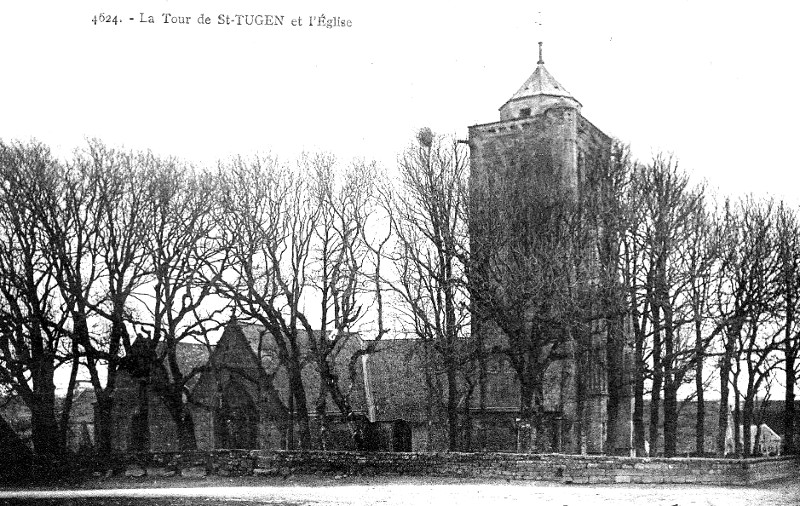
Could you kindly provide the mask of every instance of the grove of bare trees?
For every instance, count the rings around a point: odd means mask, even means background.
[[[588,361],[605,364],[601,379],[608,397],[607,450],[626,448],[625,428],[632,422],[634,450],[677,456],[681,411],[690,401],[696,405],[695,454],[752,454],[766,399],[784,398],[784,452],[795,452],[795,393],[800,347],[800,220],[795,204],[759,197],[719,198],[680,167],[674,158],[660,155],[645,163],[635,161],[626,146],[615,144],[609,162],[590,169],[580,191],[569,195],[517,178],[525,160],[495,168],[500,177],[485,181],[470,173],[468,147],[423,128],[398,159],[396,178],[370,161],[339,162],[331,154],[304,154],[289,162],[270,155],[235,157],[203,169],[178,159],[110,147],[94,139],[62,161],[40,142],[0,141],[0,383],[4,399],[18,399],[30,413],[32,450],[43,457],[66,454],[72,402],[82,380],[90,384],[96,397],[95,449],[107,453],[112,449],[115,390],[122,371],[138,382],[139,423],[147,425],[148,396],[155,392],[169,411],[180,449],[196,448],[189,384],[206,366],[182,370],[177,351],[182,342],[204,343],[233,316],[263,327],[287,373],[289,391],[279,407],[292,417],[289,447],[327,448],[329,403],[347,420],[357,448],[363,443],[352,393],[361,357],[378,352],[380,340],[392,332],[414,337],[423,372],[430,449],[434,430],[442,430],[450,451],[475,450],[473,415],[486,411],[487,362],[499,358],[508,362],[520,387],[519,416],[530,428],[520,451],[539,449],[548,366],[566,358],[577,361],[576,400],[581,424],[588,415],[587,399],[592,388]],[[334,365],[344,338],[361,329],[366,344],[347,358],[347,375]],[[717,441],[707,441],[705,404],[718,398]],[[312,386],[301,372],[310,363],[318,374]],[[725,448],[731,432],[734,449]]]

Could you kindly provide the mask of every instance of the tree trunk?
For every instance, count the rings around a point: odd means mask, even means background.
[[[37,324],[31,331],[30,346],[32,391],[28,390],[22,399],[31,411],[31,423],[32,439],[35,453],[42,456],[55,456],[61,454],[64,448],[60,445],[59,430],[55,412],[54,357],[44,343],[44,336]]]
[[[637,456],[645,456],[645,445],[644,402],[644,337],[642,332],[637,332],[635,339],[635,358],[634,397],[633,421],[634,441]]]
[[[98,392],[95,415],[96,447],[100,455],[109,455],[113,452],[112,437],[113,430],[112,423],[112,417],[114,401],[112,397],[105,392],[99,394]]]
[[[472,439],[473,433],[473,419],[471,411],[472,405],[472,399],[474,388],[474,383],[468,383],[467,390],[465,394],[463,410],[462,427],[461,431],[463,435],[460,446],[462,451],[473,451],[473,443]]]
[[[520,437],[519,435],[517,453],[533,453],[536,451],[537,439],[538,411],[535,381],[529,377],[520,382],[520,402],[520,419],[522,423],[521,430],[527,423],[528,432],[522,431]]]
[[[291,394],[294,399],[294,408],[299,431],[300,447],[303,451],[311,448],[311,439],[307,401],[306,396],[302,381],[301,368],[298,360],[294,356],[289,360],[290,366],[288,369],[291,388]]]
[[[294,428],[295,420],[295,398],[293,392],[291,380],[289,383],[290,387],[288,398],[288,423],[286,427],[286,450],[295,450],[295,426]]]
[[[660,298],[665,304],[663,310],[665,326],[664,339],[665,352],[664,367],[664,416],[663,420],[664,442],[664,454],[667,458],[676,456],[677,446],[677,427],[678,423],[677,400],[677,392],[680,380],[674,368],[675,360],[675,340],[671,305],[667,303],[669,296],[665,291]]]
[[[795,374],[795,354],[794,343],[790,338],[790,332],[787,324],[786,335],[787,335],[786,342],[785,391],[784,430],[785,433],[783,442],[784,446],[783,451],[786,454],[794,454],[796,451],[794,442],[795,436],[795,426],[796,422],[795,413],[795,393],[794,393],[796,381]]]
[[[718,416],[717,453],[719,457],[725,456],[726,446],[726,438],[728,427],[729,406],[728,408],[730,387],[729,380],[731,369],[731,361],[733,353],[734,339],[734,331],[729,331],[725,338],[725,351],[720,364],[720,400]]]
[[[55,411],[55,398],[54,367],[50,354],[43,350],[39,354],[40,359],[36,363],[32,373],[33,392],[27,397],[26,402],[31,412],[31,423],[32,439],[35,453],[44,456],[56,456],[62,453],[65,448],[60,445],[59,428]]]
[[[440,249],[440,267],[444,277],[445,321],[445,339],[446,343],[445,362],[448,386],[447,407],[449,442],[449,451],[458,451],[458,404],[459,400],[457,374],[459,365],[458,340],[456,318],[453,273],[453,257],[449,247],[445,245],[445,249]]]
[[[71,412],[75,392],[75,388],[79,366],[78,345],[77,340],[72,339],[72,363],[64,403],[61,414],[59,438],[59,448],[68,449],[68,441],[69,419]]]
[[[738,456],[742,456],[742,442],[741,433],[742,423],[740,399],[738,388],[734,385],[734,398],[733,420],[734,428],[733,432],[734,442],[734,453]],[[734,384],[736,386],[735,378],[734,380]]]
[[[671,381],[664,387],[664,457],[672,457],[676,456],[677,446],[678,411],[677,392],[678,386],[675,381]]]
[[[317,362],[320,376],[319,393],[315,406],[315,410],[319,421],[319,428],[320,448],[325,451],[328,447],[329,427],[329,420],[327,416],[327,400],[329,395],[337,408],[348,424],[353,444],[358,450],[363,450],[365,442],[363,423],[356,423],[352,406],[348,398],[339,388],[336,377],[336,373],[332,370],[327,358],[332,350],[326,348],[328,343],[322,342],[317,345],[318,358]],[[356,363],[353,359],[357,356],[362,357],[364,355],[354,355],[349,361],[348,370],[351,378],[355,378],[355,371]],[[325,337],[327,331],[323,328],[320,335]],[[313,333],[313,329],[307,328],[306,330],[309,334]],[[367,424],[373,421],[367,419]]]
[[[435,447],[434,432],[433,434],[435,424],[434,420],[434,416],[438,415],[436,407],[436,398],[437,394],[434,381],[431,363],[432,359],[431,357],[430,346],[428,342],[423,342],[424,362],[424,368],[426,387],[425,398],[426,420],[427,430],[426,451],[433,451]]]
[[[455,362],[451,355],[447,360],[447,371],[448,393],[447,406],[448,428],[448,447],[449,451],[458,451],[458,395]],[[451,350],[448,354],[452,354]]]
[[[623,343],[621,328],[618,319],[607,319],[606,363],[607,387],[608,394],[607,411],[606,453],[613,455],[621,454],[627,446],[628,441],[620,440],[623,434],[617,429],[622,405],[625,399],[623,394],[624,382]]]
[[[703,457],[705,453],[704,445],[705,439],[705,415],[704,394],[703,381],[704,351],[702,341],[702,323],[700,319],[696,317],[695,322],[695,352],[697,359],[695,382],[697,401],[697,406],[695,430],[695,452],[698,457]],[[699,309],[695,309],[695,315],[699,313]]]
[[[35,405],[31,406],[31,426],[33,446],[36,454],[41,456],[52,457],[60,455],[63,449],[59,445],[59,432],[54,410],[55,409],[54,402],[45,398],[38,401]]]
[[[657,305],[654,305],[652,313],[654,330],[653,335],[653,372],[649,427],[650,456],[657,454],[659,430],[660,410],[660,399],[663,377],[663,373],[661,359],[661,339],[659,325],[660,327],[660,313]]]
[[[182,389],[174,384],[164,399],[166,406],[176,428],[178,448],[182,451],[192,451],[197,449],[197,445],[193,419],[190,411],[188,405],[184,402]]]
[[[753,421],[754,401],[753,396],[749,391],[745,397],[741,416],[742,422],[743,438],[743,446],[742,451],[744,457],[750,457],[752,453],[752,439],[751,426]]]

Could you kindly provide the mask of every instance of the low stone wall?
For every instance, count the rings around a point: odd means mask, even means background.
[[[126,454],[116,461],[116,469],[128,476],[171,476],[198,477],[214,474],[224,476],[288,476],[294,474],[361,475],[398,475],[489,478],[549,481],[568,483],[689,483],[731,485],[747,485],[800,474],[798,458],[782,457],[743,460],[694,458],[637,458],[551,454],[534,455],[499,453],[392,453],[253,451],[217,451],[208,452]]]

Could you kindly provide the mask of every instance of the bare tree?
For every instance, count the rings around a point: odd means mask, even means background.
[[[690,355],[684,358],[685,374],[691,373],[690,367],[694,366],[696,408],[695,433],[695,453],[699,456],[706,454],[705,441],[705,392],[707,385],[704,367],[707,353],[714,340],[723,329],[722,325],[713,326],[711,290],[719,286],[719,267],[720,249],[719,228],[714,216],[703,207],[693,214],[690,226],[692,233],[684,248],[682,258],[688,277],[688,291],[689,315],[692,320],[694,335],[694,347]],[[686,346],[691,346],[687,340]],[[712,328],[709,332],[709,323]]]
[[[42,230],[41,208],[57,206],[59,192],[65,189],[62,176],[64,168],[51,155],[47,147],[39,143],[0,143],[0,381],[13,389],[31,412],[31,426],[34,451],[40,455],[51,456],[59,454],[65,450],[67,424],[78,362],[70,337],[69,305],[72,301],[61,296],[54,264],[48,252],[52,245]],[[66,362],[72,363],[66,403],[59,423],[56,412],[54,375],[57,367]]]
[[[96,429],[98,451],[107,452],[112,448],[114,394],[121,359],[131,348],[128,324],[133,318],[133,307],[136,303],[136,290],[146,282],[149,274],[144,260],[143,245],[147,229],[143,219],[144,194],[140,186],[141,167],[149,162],[151,155],[146,153],[135,154],[109,148],[100,142],[92,139],[85,150],[76,153],[65,175],[62,203],[41,208],[43,229],[51,246],[49,253],[56,268],[56,278],[63,297],[67,300],[72,322],[72,334],[77,343],[97,399]]]
[[[646,455],[645,444],[646,438],[644,420],[644,410],[645,382],[651,372],[647,366],[650,344],[649,344],[651,313],[652,307],[646,289],[647,284],[648,252],[646,245],[644,202],[644,185],[641,177],[635,176],[643,170],[637,162],[629,160],[628,167],[630,183],[623,196],[626,213],[626,228],[621,245],[621,262],[622,282],[626,288],[632,329],[633,347],[633,389],[634,405],[632,414],[634,447],[638,456]]]
[[[626,284],[626,265],[624,251],[626,233],[634,218],[628,195],[632,190],[633,164],[628,146],[614,142],[611,160],[598,160],[592,170],[588,170],[580,204],[583,208],[589,226],[593,232],[597,263],[598,279],[597,316],[604,326],[606,355],[605,359],[608,397],[607,408],[607,431],[605,448],[607,453],[628,453],[630,444],[629,438],[625,437],[630,420],[631,373],[629,361],[631,357],[628,349],[631,344],[632,322],[631,306],[628,301],[629,291]]]
[[[677,361],[680,336],[679,330],[684,322],[683,312],[688,279],[679,263],[679,259],[685,243],[691,239],[691,216],[702,208],[702,193],[694,190],[690,187],[687,175],[678,170],[677,164],[671,159],[658,155],[649,165],[641,167],[635,175],[640,179],[636,186],[640,192],[640,201],[643,207],[638,236],[645,255],[641,263],[644,291],[652,333],[652,382],[650,412],[650,448],[654,451],[658,443],[661,393],[664,389],[664,428],[665,452],[667,456],[674,455],[677,417],[677,390],[682,382],[685,369],[678,367]]]
[[[70,162],[62,165],[48,162],[45,148],[35,148],[38,160],[31,166],[17,163],[14,168],[20,176],[28,172],[24,188],[9,180],[5,190],[15,189],[20,200],[15,204],[15,213],[26,212],[28,242],[38,250],[30,249],[30,270],[28,295],[33,295],[32,288],[41,290],[39,303],[31,300],[40,316],[36,332],[57,333],[69,339],[69,345],[61,353],[72,361],[67,396],[61,423],[61,445],[65,443],[67,419],[79,365],[86,367],[97,398],[96,428],[98,448],[106,453],[111,449],[113,397],[120,360],[131,346],[127,325],[131,320],[136,288],[146,281],[148,274],[143,263],[142,246],[145,229],[141,217],[143,192],[137,187],[139,166],[146,161],[146,155],[134,155],[110,149],[98,141],[89,141],[86,150],[77,152]],[[53,376],[49,368],[40,368],[41,372]],[[48,429],[55,437],[60,432]],[[46,314],[49,324],[42,319]]]
[[[378,172],[375,163],[354,162],[344,171],[339,170],[335,160],[330,154],[304,155],[302,160],[312,181],[310,190],[317,203],[319,214],[312,251],[312,282],[319,295],[320,309],[320,326],[318,332],[313,329],[307,317],[300,319],[311,339],[310,344],[316,358],[320,381],[316,410],[320,425],[320,439],[323,450],[327,447],[327,398],[331,399],[350,426],[356,447],[362,449],[365,442],[361,437],[351,397],[357,381],[357,366],[359,357],[373,352],[377,343],[386,332],[382,325],[382,301],[380,297],[380,265],[382,249],[392,234],[391,222],[384,238],[374,241],[368,238],[370,228],[374,226],[370,217],[376,210]],[[375,316],[374,312],[378,313],[378,332],[365,348],[357,350],[346,356],[345,343],[355,325]],[[346,377],[341,376],[346,363]]]
[[[798,362],[797,358],[800,351],[800,329],[798,319],[798,313],[800,301],[800,227],[795,210],[782,202],[778,209],[776,219],[776,238],[780,262],[779,295],[782,308],[784,338],[783,343],[785,383],[784,433],[784,445],[783,452],[789,454],[795,453],[795,391]]]
[[[370,230],[377,199],[377,170],[374,163],[355,162],[342,172],[334,158],[326,153],[300,156],[296,167],[288,167],[271,158],[235,159],[221,167],[219,180],[221,189],[215,231],[218,248],[216,259],[209,260],[208,282],[246,318],[261,324],[266,330],[265,338],[274,340],[279,362],[286,367],[291,392],[285,407],[290,416],[297,416],[301,448],[312,446],[308,409],[313,406],[320,423],[320,440],[323,448],[327,446],[327,406],[330,399],[348,423],[357,446],[361,449],[360,430],[352,399],[360,357],[374,351],[376,343],[384,335],[380,264],[388,236],[375,239]],[[352,350],[346,344],[353,334],[352,328],[376,315],[378,319],[378,332],[365,348]],[[301,374],[305,366],[313,367],[316,384],[307,384],[309,376]],[[319,314],[319,329],[313,325]],[[290,428],[289,438],[291,447],[293,435]]]
[[[141,177],[145,183],[145,206],[142,211],[149,226],[144,245],[148,267],[153,279],[142,297],[145,307],[142,311],[146,316],[140,324],[144,334],[137,339],[140,344],[129,356],[137,363],[128,369],[144,385],[139,409],[147,414],[148,388],[152,388],[162,399],[177,428],[178,445],[183,450],[196,448],[193,422],[189,408],[190,396],[186,383],[205,368],[201,366],[191,370],[182,370],[178,357],[179,343],[191,341],[199,342],[210,329],[220,326],[216,318],[220,313],[211,300],[215,278],[208,279],[204,272],[212,259],[224,266],[228,258],[212,238],[215,225],[213,218],[214,182],[211,175],[196,171],[175,160],[152,158]]]
[[[750,426],[753,410],[753,401],[765,374],[769,372],[764,367],[768,356],[774,350],[776,332],[774,326],[764,324],[774,313],[777,302],[776,284],[780,273],[779,258],[774,248],[773,229],[774,211],[772,202],[760,202],[747,198],[735,204],[726,203],[724,220],[723,255],[721,265],[723,284],[718,293],[720,322],[725,325],[720,362],[720,393],[719,432],[717,447],[719,454],[725,451],[725,435],[727,427],[729,394],[731,385],[734,391],[734,440],[736,453],[749,452]],[[743,371],[746,375],[746,392],[741,396],[739,378]],[[744,432],[744,449],[739,435],[740,424]],[[741,412],[740,400],[743,396],[745,401],[744,413]]]
[[[705,322],[708,315],[707,297],[718,253],[718,245],[705,208],[704,188],[690,185],[688,175],[680,170],[673,159],[658,155],[649,165],[635,167],[628,197],[630,216],[627,233],[623,242],[623,277],[629,293],[628,300],[631,306],[637,370],[635,382],[634,434],[638,453],[644,450],[643,399],[646,380],[651,379],[649,438],[651,451],[655,451],[659,442],[661,402],[663,392],[663,430],[665,456],[675,456],[678,425],[678,391],[695,373],[698,383],[698,399],[702,402],[702,365],[711,342],[723,329],[722,325],[709,327]],[[698,437],[702,438],[703,415],[698,412]]]
[[[228,300],[245,316],[263,325],[274,340],[279,360],[287,369],[290,388],[288,412],[297,419],[301,449],[311,448],[311,438],[306,391],[301,374],[309,353],[301,333],[306,326],[303,309],[304,295],[310,285],[309,266],[312,260],[311,246],[319,218],[319,210],[309,190],[309,178],[299,169],[294,170],[269,157],[258,157],[248,160],[237,158],[221,166],[219,180],[219,209],[216,216],[220,251],[226,248],[229,261],[221,265],[209,262],[210,274],[216,281],[216,292]],[[293,444],[293,429],[289,428],[289,445]]]
[[[469,321],[464,260],[467,249],[467,212],[465,198],[467,155],[455,142],[433,134],[429,129],[421,129],[415,144],[406,149],[399,159],[400,185],[390,206],[397,242],[397,250],[393,262],[400,278],[390,284],[400,301],[399,312],[421,340],[429,399],[428,410],[429,423],[433,423],[438,399],[444,398],[448,435],[448,449],[458,449],[460,386],[463,382],[462,367],[468,361],[469,345],[467,332]],[[437,374],[441,369],[443,378]]]
[[[774,355],[780,346],[782,331],[780,324],[775,318],[778,304],[778,287],[781,271],[779,248],[776,243],[774,205],[772,201],[765,201],[757,204],[751,213],[745,213],[746,233],[752,238],[759,238],[759,243],[752,243],[749,249],[750,256],[755,260],[749,282],[749,289],[757,303],[752,305],[743,331],[739,337],[738,349],[741,353],[737,358],[737,365],[744,363],[746,375],[746,384],[741,421],[743,432],[743,454],[748,457],[751,452],[753,435],[750,430],[753,424],[756,398],[777,364]]]

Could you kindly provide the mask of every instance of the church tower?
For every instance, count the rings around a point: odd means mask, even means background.
[[[584,117],[581,112],[582,104],[545,69],[540,41],[537,67],[517,91],[499,109],[500,121],[468,127],[471,162],[470,189],[474,206],[471,228],[474,272],[486,272],[497,259],[503,257],[504,239],[495,235],[503,226],[494,227],[486,225],[516,214],[514,208],[526,207],[530,221],[537,221],[536,202],[578,202],[583,192],[588,191],[587,178],[593,167],[609,163],[612,140]],[[614,401],[615,416],[608,415],[609,369],[624,363],[624,359],[608,352],[606,327],[600,323],[582,337],[565,337],[558,345],[543,349],[549,356],[533,367],[546,367],[543,404],[544,418],[554,420],[546,438],[559,442],[558,447],[537,443],[538,451],[565,451],[577,453],[626,453],[630,445],[630,407],[629,396]],[[497,322],[498,312],[487,309],[490,302],[476,300],[472,332],[491,342],[504,334]],[[534,223],[523,223],[505,230],[527,229],[525,233],[535,235],[544,233]],[[493,278],[495,284],[502,285],[506,280]]]
[[[610,155],[611,139],[581,115],[582,104],[551,75],[544,65],[541,42],[539,45],[539,59],[535,70],[522,85],[500,108],[500,121],[469,127],[469,139],[473,176],[484,177],[501,166],[505,168],[521,163],[527,165],[526,175],[535,181],[537,186],[548,191],[577,195],[585,175],[586,167]]]

